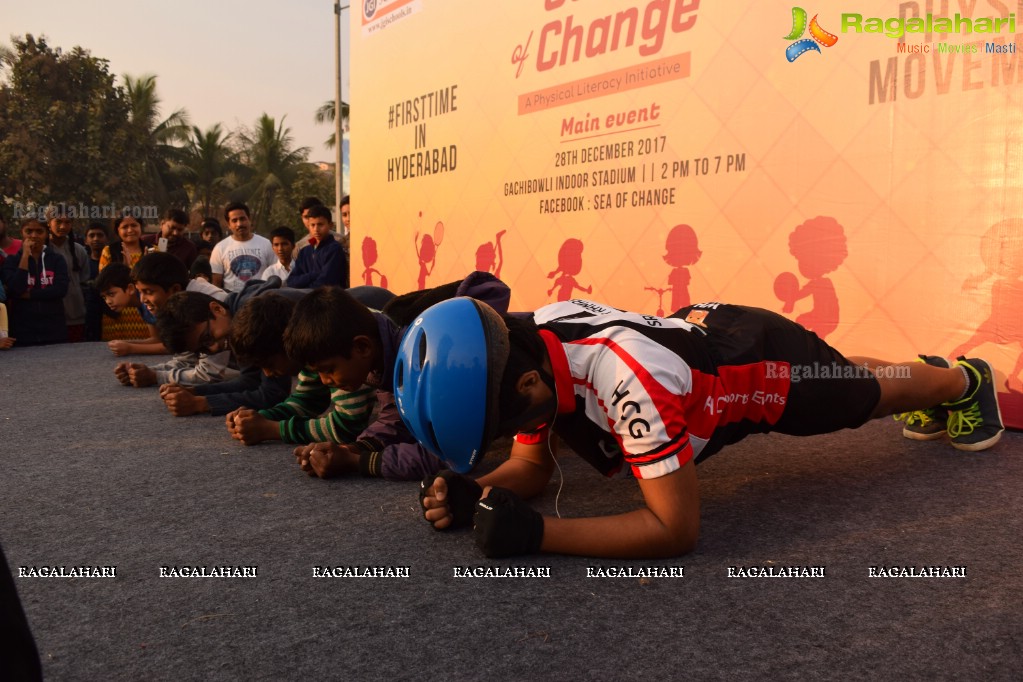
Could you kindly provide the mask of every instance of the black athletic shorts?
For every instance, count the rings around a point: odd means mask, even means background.
[[[685,308],[670,316],[686,319],[695,313],[708,333],[707,340],[713,362],[718,365],[738,365],[777,360],[779,379],[788,374],[790,388],[784,411],[776,424],[750,428],[748,432],[769,431],[802,436],[833,432],[845,428],[856,428],[867,422],[880,399],[880,385],[875,376],[863,366],[854,364],[812,332],[779,314],[761,308],[724,304],[703,304]],[[736,442],[735,434],[727,441]]]

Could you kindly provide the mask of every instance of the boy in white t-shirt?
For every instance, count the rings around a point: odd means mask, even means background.
[[[250,219],[250,211],[246,203],[234,202],[225,207],[225,215],[231,235],[230,239],[224,239],[215,245],[210,256],[210,262],[214,285],[232,292],[241,290],[247,281],[254,279],[261,279],[266,268],[277,260],[269,240],[254,233]]]
[[[277,262],[267,268],[263,274],[263,279],[269,279],[272,275],[281,278],[282,284],[286,284],[294,263],[293,254],[295,243],[295,232],[288,226],[279,226],[270,233],[271,246],[277,257]]]

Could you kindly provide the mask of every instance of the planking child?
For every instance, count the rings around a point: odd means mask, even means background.
[[[175,353],[189,352],[210,354],[229,353],[229,367],[240,371],[236,378],[219,383],[187,386],[176,383],[165,383],[160,386],[160,395],[169,411],[179,417],[201,414],[224,415],[241,407],[260,409],[273,406],[285,399],[290,391],[290,376],[270,376],[254,365],[242,366],[228,347],[233,318],[249,300],[271,293],[297,299],[309,293],[304,290],[282,288],[279,278],[273,277],[269,281],[248,280],[239,292],[230,293],[223,301],[202,292],[184,291],[172,295],[158,314],[157,331],[165,345]]]
[[[775,313],[756,308],[718,303],[691,305],[666,318],[627,312],[589,301],[573,300],[546,306],[523,318],[503,317],[480,302],[456,299],[438,304],[423,313],[401,343],[395,381],[401,414],[421,442],[453,470],[423,481],[421,499],[425,518],[438,529],[473,525],[476,544],[488,558],[546,552],[613,558],[671,557],[693,550],[701,523],[696,464],[749,434],[775,432],[805,436],[859,427],[872,418],[941,406],[948,410],[947,432],[954,448],[981,451],[999,442],[1003,429],[991,368],[984,360],[961,358],[952,368],[942,359],[893,364],[867,358],[848,358],[799,325]],[[615,516],[566,519],[542,516],[521,499],[543,492],[556,464],[548,442],[552,430],[599,472],[609,476],[627,465],[637,480],[646,506]],[[509,459],[476,481],[460,476],[474,468],[498,433],[517,433]]]
[[[384,304],[383,300],[368,301],[360,291],[379,287],[356,286],[346,291],[336,287],[320,288],[298,302],[283,332],[283,342],[272,343],[264,334],[277,338],[282,311],[272,315],[270,305],[263,310],[249,309],[238,314],[239,326],[231,329],[231,347],[272,373],[301,373],[297,389],[285,402],[265,411],[239,410],[228,415],[227,426],[232,437],[248,445],[278,439],[288,443],[307,444],[294,450],[301,469],[324,479],[355,472],[395,480],[413,480],[419,472],[436,472],[437,466],[415,442],[399,418],[394,401],[392,383],[395,354],[404,326],[402,320],[414,319],[414,312],[453,295],[474,295],[505,311],[511,294],[506,285],[488,273],[479,273],[427,291],[415,291]],[[361,422],[373,397],[380,409],[368,424]],[[381,307],[391,315],[374,311]],[[330,411],[316,419],[329,405]]]
[[[161,385],[160,394],[171,413],[179,417],[207,413],[217,416],[235,412],[241,408],[262,409],[271,408],[286,400],[291,387],[291,366],[271,370],[253,363],[252,359],[263,356],[243,344],[244,357],[237,356],[231,347],[230,339],[236,319],[249,304],[267,296],[289,299],[293,303],[308,295],[310,291],[282,287],[279,279],[274,277],[265,282],[256,280],[248,282],[241,292],[235,293],[220,301],[198,292],[183,292],[172,296],[158,317],[158,330],[165,343],[173,350],[211,353],[226,352],[231,356],[231,366],[242,370],[237,379],[219,384],[187,387],[171,383]],[[381,306],[394,295],[378,287],[360,287],[355,295],[363,296],[368,304]],[[251,316],[242,315],[242,320],[252,320]]]
[[[323,384],[317,373],[294,362],[285,354],[283,337],[296,305],[293,299],[271,293],[249,301],[232,320],[229,344],[240,364],[257,366],[268,376],[297,376],[297,381],[290,395],[278,405],[259,410],[243,408],[228,413],[225,424],[231,436],[246,445],[275,440],[293,444],[305,444],[316,442],[350,443],[366,428],[375,400],[374,390],[366,384],[350,392]],[[358,292],[353,290],[348,297],[357,300]],[[315,291],[308,296],[320,295]]]
[[[256,364],[267,374],[286,375],[298,374],[297,386],[284,402],[264,410],[240,409],[227,414],[226,425],[231,436],[247,445],[275,439],[302,446],[294,451],[302,469],[311,475],[328,478],[351,474],[399,480],[418,480],[439,470],[438,461],[422,449],[400,421],[389,384],[399,330],[390,319],[366,305],[363,292],[377,287],[356,287],[350,290],[323,286],[295,303],[281,296],[266,295],[249,302],[233,319],[230,341],[240,361]],[[380,308],[387,301],[378,297],[373,307]],[[300,359],[309,357],[313,361],[304,367]],[[374,402],[381,407],[374,415]]]
[[[163,307],[170,296],[180,291],[198,291],[224,300],[228,295],[203,279],[189,280],[187,271],[180,259],[168,253],[153,252],[143,256],[132,269],[129,280],[125,287],[131,286],[137,294],[136,300],[142,307],[141,313],[155,327],[155,314]],[[115,376],[124,385],[138,388],[163,383],[173,382],[184,385],[215,383],[236,377],[237,371],[228,367],[229,354],[225,352],[213,355],[188,353],[179,354],[164,362],[151,366],[142,363],[124,362],[118,364],[114,369]],[[112,268],[117,272],[126,266],[119,263],[112,263],[99,274],[101,278]],[[160,348],[159,353],[168,353],[167,349],[159,339],[154,328],[153,335]],[[108,292],[118,294],[117,287],[112,291],[107,287]]]
[[[510,289],[490,273],[474,272],[464,279],[426,291],[413,292],[392,300],[380,314],[360,305],[342,290],[335,288],[318,290],[298,303],[284,334],[285,355],[317,374],[321,383],[344,393],[352,393],[367,383],[375,389],[379,411],[369,426],[350,443],[322,442],[296,448],[295,455],[301,469],[312,475],[324,478],[354,473],[397,480],[414,479],[419,471],[431,476],[439,467],[416,442],[399,417],[393,394],[394,363],[405,323],[432,302],[455,296],[470,296],[487,301],[497,309],[506,310],[510,299]]]

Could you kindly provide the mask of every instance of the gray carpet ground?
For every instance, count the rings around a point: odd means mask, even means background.
[[[750,438],[699,466],[703,526],[698,551],[674,562],[615,562],[551,556],[492,562],[481,558],[467,533],[436,534],[419,518],[416,484],[357,479],[320,482],[297,470],[289,445],[241,446],[229,438],[220,418],[172,418],[152,389],[122,388],[110,373],[115,361],[102,343],[15,350],[0,354],[0,538],[15,576],[21,566],[116,565],[116,579],[16,578],[16,583],[41,653],[47,680],[207,680],[456,679],[642,679],[658,677],[697,679],[1017,679],[1023,658],[1023,555],[1023,434],[1010,432],[992,452],[963,454],[944,444],[908,442],[891,419],[856,430],[804,440],[775,435]],[[566,481],[558,504],[563,516],[616,513],[641,502],[634,480],[605,480],[567,452],[560,460]],[[161,565],[258,566],[256,579],[160,578]],[[479,566],[549,566],[550,579],[454,578],[454,568]],[[313,566],[410,566],[410,578],[313,578]],[[685,566],[681,579],[587,578],[587,567]],[[824,579],[729,578],[728,568],[824,565]],[[871,566],[966,566],[966,578],[870,578]],[[553,512],[557,477],[537,507]]]

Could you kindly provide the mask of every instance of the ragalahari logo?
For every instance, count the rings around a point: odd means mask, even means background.
[[[793,62],[804,53],[811,51],[821,52],[819,45],[830,47],[836,44],[838,40],[837,36],[826,31],[818,25],[817,14],[812,19],[807,27],[807,12],[799,7],[792,7],[793,22],[792,30],[784,39],[789,40],[796,40],[785,49],[786,58],[789,62]],[[811,38],[799,39],[808,29]]]

